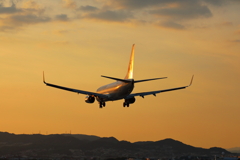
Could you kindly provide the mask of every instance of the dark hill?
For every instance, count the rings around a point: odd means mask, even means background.
[[[80,140],[94,141],[95,140],[100,139],[100,137],[92,135],[88,135],[78,134],[62,134],[66,136],[71,136],[76,138]]]
[[[131,143],[127,141],[118,141],[115,137],[102,138],[95,136],[90,136],[90,138],[86,135],[82,136],[74,135],[42,135],[38,134],[30,135],[17,135],[4,132],[0,132],[0,156],[11,154],[15,155],[16,154],[25,155],[29,156],[34,155],[42,156],[45,155],[49,156],[54,155],[61,155],[90,156],[114,156],[121,157],[126,156],[150,157],[163,157],[175,155],[175,156],[180,155],[186,154],[197,155],[220,155],[223,151],[226,154],[231,153],[224,149],[215,147],[208,149],[194,147],[172,139],[166,139],[154,142],[139,142]]]
[[[208,149],[199,148],[188,145],[185,144],[179,141],[178,141],[171,139],[166,139],[162,140],[154,142],[136,142],[136,144],[141,145],[143,148],[148,149],[153,149],[166,150],[175,154],[187,154],[187,153],[202,154],[206,153],[208,154],[210,153]]]

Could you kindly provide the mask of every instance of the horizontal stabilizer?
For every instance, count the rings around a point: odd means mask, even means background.
[[[134,83],[142,82],[154,80],[163,79],[168,78],[166,77],[160,77],[162,78],[157,78],[149,79],[139,80],[135,80]]]
[[[156,96],[156,94],[164,92],[172,91],[177,90],[184,89],[192,85],[193,80],[194,76],[192,76],[190,83],[188,86],[184,86],[180,87],[167,89],[161,90],[159,90],[147,92],[134,93],[129,95],[125,97],[125,99],[129,99],[134,97],[137,96],[141,96],[143,98],[145,97],[143,96],[152,95]]]
[[[107,78],[115,80],[120,81],[127,83],[132,82],[131,80],[123,79],[122,79],[111,77],[101,75],[101,77]]]

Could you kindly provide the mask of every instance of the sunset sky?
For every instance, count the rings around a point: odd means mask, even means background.
[[[131,142],[142,141],[154,141],[171,138],[193,146],[208,148],[217,146],[225,148],[240,147],[240,0],[81,0],[0,0],[0,131],[18,134],[55,134],[66,133],[96,135],[102,137],[114,136],[119,140],[126,140]],[[112,80],[100,77],[103,75],[124,78],[126,73],[132,44],[135,44],[135,53],[134,76],[135,80],[159,77],[169,77],[166,79],[136,84],[133,92],[140,92],[164,89],[188,85],[194,73],[195,77],[192,86],[184,90],[161,93],[156,96],[136,97],[136,102],[128,108],[122,108],[123,100],[112,102],[107,102],[105,108],[99,109],[98,103],[90,104],[84,103],[85,95],[78,94],[49,87],[43,84],[42,79],[43,70],[47,82],[93,92],[100,86],[113,82]]]

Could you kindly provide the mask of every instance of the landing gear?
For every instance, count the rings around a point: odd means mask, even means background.
[[[99,102],[99,108],[105,107],[106,105],[106,103],[104,102]]]
[[[124,108],[126,106],[129,107],[129,103],[128,102],[124,102],[123,105]]]
[[[127,107],[125,106],[129,107],[129,104],[133,104],[135,101],[135,97],[130,98],[126,99],[125,100],[123,104],[123,107]]]

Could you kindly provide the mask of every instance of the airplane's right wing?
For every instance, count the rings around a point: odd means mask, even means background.
[[[157,96],[156,95],[156,94],[164,92],[172,91],[177,90],[184,89],[190,86],[191,86],[193,79],[194,76],[193,75],[190,83],[188,86],[186,86],[180,87],[168,89],[154,91],[146,92],[135,93],[131,94],[126,97],[125,98],[125,99],[129,99],[135,97],[136,96],[140,96],[144,98],[144,96],[151,95]]]
[[[94,92],[85,91],[71,88],[61,86],[49,83],[46,82],[44,77],[44,73],[43,76],[43,82],[48,86],[60,89],[69,91],[79,93],[79,94],[92,95],[97,96],[101,98],[107,98],[109,97],[103,94],[101,94]]]

